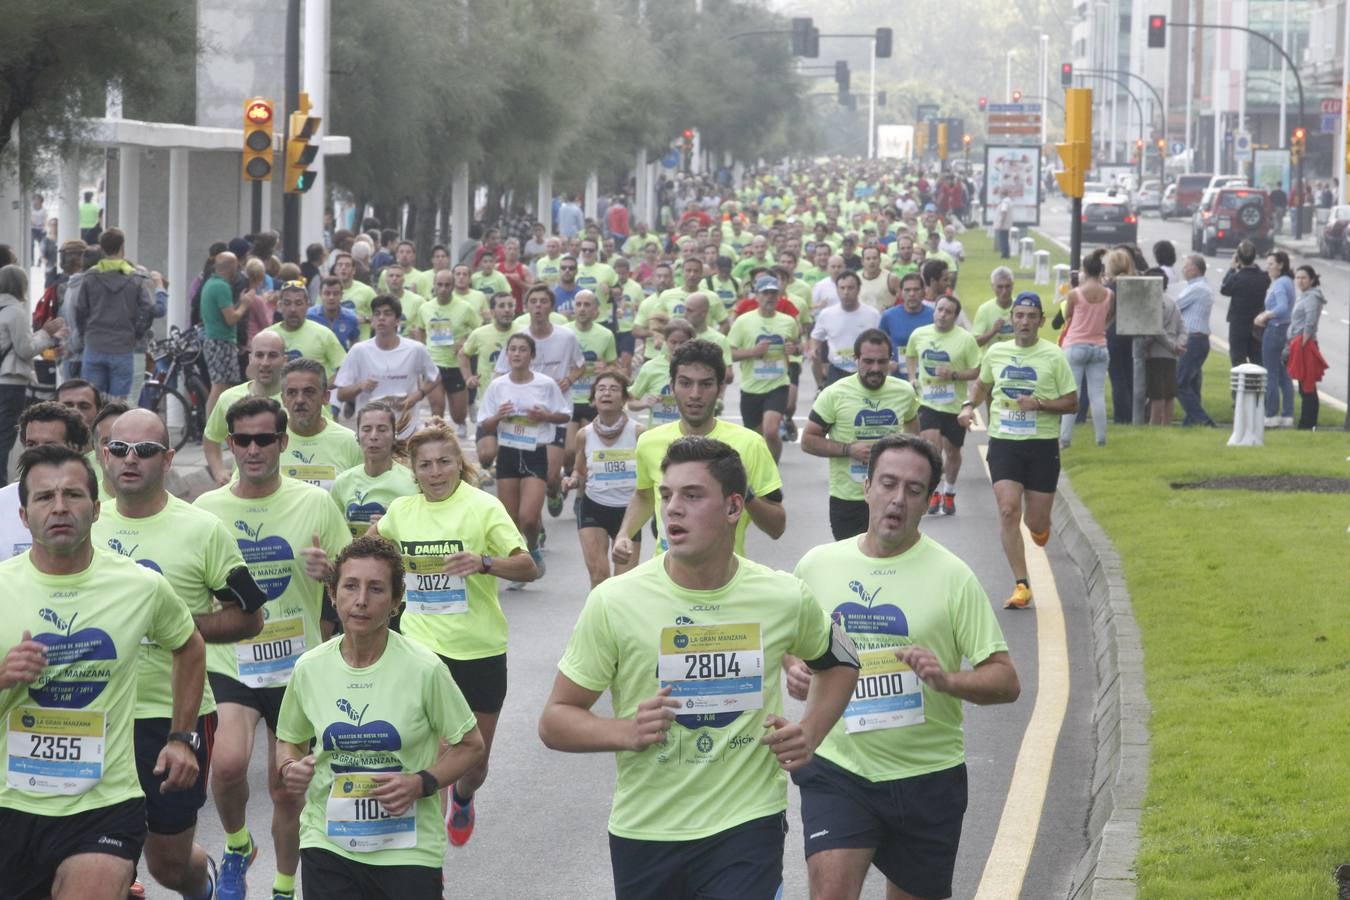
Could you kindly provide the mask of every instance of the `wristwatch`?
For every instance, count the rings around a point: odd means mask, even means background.
[[[480,562],[482,574],[486,574],[490,573],[492,561],[492,556],[484,554],[480,558]]]
[[[166,742],[179,741],[185,743],[195,751],[200,750],[201,746],[199,734],[195,732],[170,732],[167,737]]]
[[[422,792],[421,797],[426,798],[435,795],[439,790],[439,784],[436,778],[427,770],[422,770],[416,773],[422,781]]]

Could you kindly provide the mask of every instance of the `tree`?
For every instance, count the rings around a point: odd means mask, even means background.
[[[143,109],[152,110],[163,104],[182,105],[184,79],[166,77],[166,59],[171,67],[196,58],[195,5],[174,0],[8,0],[5,13],[4,53],[0,53],[0,154],[7,149],[16,122],[22,127],[24,153],[66,145],[81,138],[83,117],[103,115],[107,84],[114,82]]]

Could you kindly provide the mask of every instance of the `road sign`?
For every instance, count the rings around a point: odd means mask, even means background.
[[[1039,145],[1042,125],[1042,106],[1038,103],[1010,103],[1006,104],[990,104],[988,108],[987,123],[987,132],[991,141],[1000,144],[1026,144]]]
[[[936,118],[940,110],[939,104],[920,103],[916,105],[916,113],[915,117],[917,122],[921,122]]]
[[[671,147],[663,156],[660,161],[663,167],[669,169],[674,169],[679,165],[680,159],[680,150]]]
[[[1320,108],[1322,115],[1339,115],[1342,111],[1342,101],[1338,98],[1332,98],[1330,99],[1324,99],[1320,101]]]
[[[1185,152],[1186,146],[1184,141],[1178,140],[1172,140],[1170,147],[1170,151],[1172,155],[1179,155]]]
[[[1331,114],[1327,113],[1321,114],[1320,129],[1320,133],[1327,134],[1334,134],[1339,131],[1340,117],[1338,113]]]
[[[1250,161],[1252,157],[1252,145],[1250,133],[1245,131],[1240,131],[1235,134],[1234,139],[1234,150],[1235,158],[1242,161]]]

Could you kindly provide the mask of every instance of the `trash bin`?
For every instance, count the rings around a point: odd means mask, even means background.
[[[1313,221],[1316,207],[1305,205],[1299,208],[1302,223],[1301,232],[1302,236],[1307,236],[1311,234],[1313,229]]]
[[[1268,373],[1266,369],[1256,364],[1244,363],[1231,369],[1231,387],[1235,396],[1233,432],[1228,441],[1228,446],[1262,446],[1264,442],[1264,412],[1263,407]]]
[[[1035,269],[1035,274],[1034,283],[1038,285],[1050,284],[1050,255],[1049,251],[1043,250],[1034,251]]]

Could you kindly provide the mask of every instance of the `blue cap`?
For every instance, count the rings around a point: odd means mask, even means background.
[[[1040,311],[1043,311],[1041,298],[1034,292],[1026,291],[1018,294],[1011,305],[1014,307],[1020,306],[1029,307],[1033,307]]]
[[[937,208],[935,204],[930,202],[926,204],[924,208],[924,212],[937,212]]]
[[[778,280],[771,276],[761,276],[755,283],[755,289],[756,293],[769,291],[776,292],[780,292],[780,285]]]

